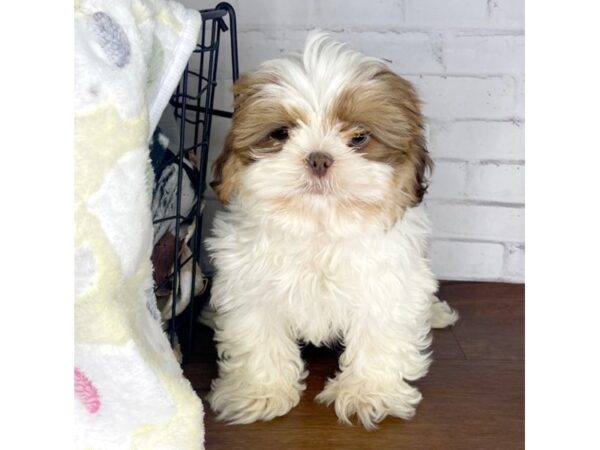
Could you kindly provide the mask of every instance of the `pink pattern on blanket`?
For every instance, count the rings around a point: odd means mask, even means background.
[[[93,414],[99,410],[101,404],[99,395],[96,389],[90,380],[86,377],[87,376],[76,367],[74,370],[74,382],[75,394],[81,401],[90,413]]]

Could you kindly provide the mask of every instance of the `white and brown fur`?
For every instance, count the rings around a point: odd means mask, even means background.
[[[303,54],[266,62],[255,72],[242,76],[234,87],[235,105],[233,124],[222,153],[215,165],[214,188],[226,208],[214,221],[214,236],[207,241],[217,269],[212,291],[220,376],[213,381],[209,402],[221,419],[237,423],[268,420],[286,413],[299,402],[307,372],[300,353],[299,341],[320,345],[340,341],[344,347],[338,374],[328,381],[316,400],[334,406],[339,419],[346,423],[354,413],[368,429],[388,415],[410,419],[422,395],[410,383],[426,374],[430,361],[430,328],[452,325],[458,314],[434,296],[438,286],[425,253],[430,228],[421,201],[427,188],[426,176],[431,164],[423,139],[423,121],[417,96],[410,83],[391,72],[383,62],[360,53],[320,32],[309,35]]]

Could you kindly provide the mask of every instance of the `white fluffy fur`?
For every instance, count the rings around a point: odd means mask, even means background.
[[[326,120],[329,105],[345,84],[367,79],[383,63],[364,56],[320,34],[310,36],[303,56],[277,60],[264,64],[260,70],[273,73],[282,81],[265,93],[302,107],[311,119],[296,128],[281,152],[260,156],[241,173],[241,190],[214,223],[214,237],[207,241],[218,271],[212,289],[212,305],[218,314],[214,317],[219,358],[219,377],[213,381],[209,402],[220,418],[240,424],[282,416],[299,402],[307,372],[300,353],[299,340],[319,345],[340,341],[344,346],[339,373],[328,381],[316,400],[333,405],[340,420],[348,423],[354,413],[368,429],[388,415],[410,419],[422,395],[407,382],[425,376],[430,362],[430,327],[443,327],[456,322],[457,314],[434,296],[437,286],[424,252],[430,228],[423,207],[409,209],[400,221],[391,225],[379,216],[368,217],[339,206],[346,200],[370,201],[383,197],[390,186],[393,168],[385,163],[366,160],[346,145],[335,126]],[[336,163],[326,179],[314,179],[303,162],[309,152],[324,149],[334,157]]]

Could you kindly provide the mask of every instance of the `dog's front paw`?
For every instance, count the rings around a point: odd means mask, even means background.
[[[324,389],[315,399],[319,402],[328,405],[334,403],[336,413],[340,421],[347,424],[351,424],[350,418],[355,414],[366,429],[376,428],[376,424],[389,415],[405,419],[414,417],[415,409],[422,397],[419,391],[401,379],[396,379],[395,383],[379,383],[369,380],[354,379],[353,377],[345,377],[341,374],[334,379],[328,380]]]
[[[251,385],[246,382],[236,383],[228,379],[219,378],[213,381],[211,391],[207,398],[212,408],[218,414],[217,419],[237,424],[246,424],[261,420],[266,421],[284,415],[299,403],[301,391],[305,388],[304,384],[296,387],[288,385]]]

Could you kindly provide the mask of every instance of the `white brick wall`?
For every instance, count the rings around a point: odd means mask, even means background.
[[[424,102],[429,147],[436,164],[427,200],[434,231],[431,251],[434,271],[441,279],[524,281],[524,0],[312,0],[294,1],[272,0],[229,0],[237,10],[240,68],[249,71],[263,61],[286,52],[300,50],[308,29],[319,28],[330,31],[339,38],[372,55],[385,59],[395,71],[415,84]],[[215,102],[222,107],[230,107],[231,98],[226,90],[230,76],[228,50],[224,48],[219,76],[222,80]],[[216,119],[214,123],[211,159],[219,152],[228,124],[228,120]],[[183,0],[186,5],[200,9],[211,7],[217,3],[204,0]],[[218,204],[212,197],[207,206],[209,218]]]
[[[469,32],[449,36],[445,43],[445,66],[448,72],[478,74],[482,75],[487,74],[522,73],[524,69],[524,35],[494,35],[484,36]]]
[[[499,278],[503,276],[503,271],[504,247],[501,243],[485,242],[447,241],[433,241],[431,251],[432,266],[435,273],[442,273],[448,279],[464,279]]]
[[[432,120],[440,121],[469,120],[477,119],[490,120],[508,120],[519,116],[518,105],[515,100],[519,87],[516,80],[512,76],[503,75],[499,76],[447,75],[409,75],[404,77],[415,85],[424,103],[423,110],[425,116]]]
[[[429,129],[429,139],[430,151],[435,159],[454,159],[475,162],[483,160],[498,161],[522,161],[524,157],[524,124],[520,121],[499,121],[478,120],[474,121],[454,121],[430,124]]]

